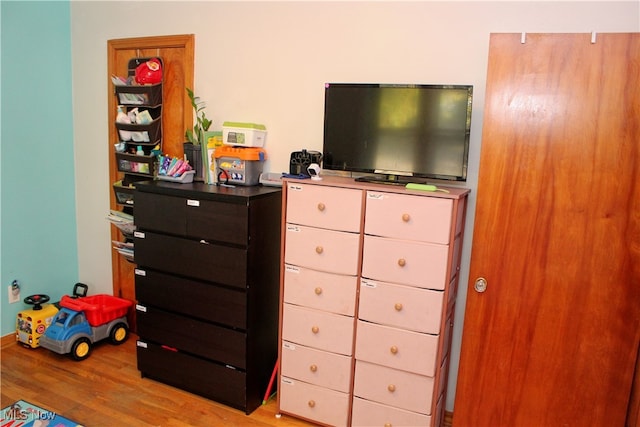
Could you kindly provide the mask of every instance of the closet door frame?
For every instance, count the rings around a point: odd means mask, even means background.
[[[163,104],[162,125],[163,153],[171,156],[182,157],[185,130],[193,126],[193,110],[186,89],[194,87],[194,62],[195,36],[191,34],[143,37],[107,40],[107,74],[105,78],[109,79],[108,89],[109,157],[109,186],[121,179],[123,175],[118,169],[113,146],[119,139],[114,125],[117,109],[117,104],[113,86],[110,80],[111,75],[126,76],[130,59],[161,56],[164,65],[163,86]],[[135,301],[134,276],[135,265],[127,260],[116,251],[112,251],[113,293],[117,296]],[[122,235],[116,227],[111,226],[111,240],[122,240]],[[121,210],[116,201],[114,193],[110,188],[110,209]],[[135,332],[135,319],[130,319],[132,324]]]

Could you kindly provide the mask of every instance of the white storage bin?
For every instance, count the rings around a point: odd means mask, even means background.
[[[222,127],[223,135],[223,143],[226,145],[246,147],[263,147],[266,140],[266,128],[264,125],[251,123],[229,122],[224,122]]]

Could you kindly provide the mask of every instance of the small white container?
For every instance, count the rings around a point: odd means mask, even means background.
[[[223,135],[223,143],[226,145],[244,147],[263,147],[266,141],[266,128],[264,125],[251,123],[229,122],[224,122],[222,127]]]

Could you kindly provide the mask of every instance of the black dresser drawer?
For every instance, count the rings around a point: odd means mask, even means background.
[[[190,198],[161,195],[142,192],[137,192],[135,196],[134,213],[135,223],[138,229],[154,231],[195,238],[241,245],[248,245],[248,210],[246,204],[206,200],[198,198]]]
[[[135,268],[135,288],[137,300],[143,304],[199,318],[206,321],[215,322],[235,328],[246,330],[247,326],[247,296],[245,291],[218,286],[211,283],[188,279],[151,270]]]
[[[247,281],[247,249],[233,247],[203,242],[149,232],[136,231],[134,235],[135,261],[140,267],[166,271],[192,278],[204,280],[214,280],[216,283],[246,289]]]
[[[136,308],[138,327],[138,335],[146,340],[170,347],[188,353],[241,369],[246,369],[246,333],[223,327],[141,304],[137,304]]]
[[[138,340],[137,345],[137,366],[143,377],[147,377],[226,404],[250,414],[260,403],[247,404],[246,375],[243,371],[215,364],[179,351],[174,351],[144,340]]]

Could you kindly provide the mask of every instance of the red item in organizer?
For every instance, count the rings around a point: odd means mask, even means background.
[[[154,84],[162,82],[162,67],[161,63],[157,58],[153,58],[141,64],[136,68],[135,73],[135,79],[138,84]]]

